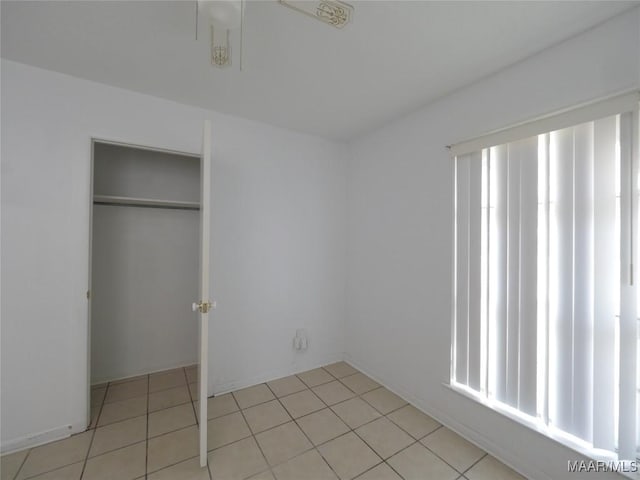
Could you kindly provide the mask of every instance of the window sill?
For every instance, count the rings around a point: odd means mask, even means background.
[[[513,421],[534,431],[558,443],[591,460],[606,462],[617,461],[617,457],[609,451],[594,448],[587,443],[573,436],[549,426],[545,425],[536,419],[520,412],[507,405],[497,401],[491,400],[479,395],[474,391],[458,384],[445,382],[441,385],[456,393],[508,418]],[[617,472],[627,478],[638,480],[640,474],[633,472]],[[577,458],[566,460],[570,461],[580,460]]]

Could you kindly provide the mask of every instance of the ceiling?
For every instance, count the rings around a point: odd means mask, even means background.
[[[242,72],[239,68],[239,33],[232,35],[233,66],[222,70],[210,65],[209,39],[205,19],[201,16],[199,40],[195,40],[195,1],[158,2],[138,1],[37,1],[1,2],[1,54],[4,58],[143,93],[334,139],[349,139],[591,27],[636,5],[640,2],[563,2],[479,2],[351,1],[355,7],[354,22],[341,31],[270,0],[246,1]]]

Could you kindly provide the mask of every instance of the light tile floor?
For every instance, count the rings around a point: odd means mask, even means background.
[[[92,387],[92,421],[89,431],[53,443],[4,456],[0,459],[1,480],[99,480],[106,479],[129,480],[141,479],[156,480],[344,480],[356,478],[360,480],[516,480],[522,477],[477,447],[441,425],[345,362],[334,364],[208,399],[208,468],[200,470],[198,460],[198,426],[196,392],[197,368],[187,367]]]

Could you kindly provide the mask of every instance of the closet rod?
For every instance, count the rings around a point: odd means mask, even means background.
[[[192,210],[199,211],[200,207],[198,202],[170,201],[130,197],[124,197],[105,195],[94,195],[93,203],[98,205],[135,207],[152,208],[177,209],[184,210]]]
[[[187,210],[194,211],[198,211],[201,209],[198,207],[176,206],[165,205],[167,206],[157,205],[148,205],[134,204],[120,203],[97,201],[93,201],[94,205],[110,206],[131,207],[145,208],[164,209]]]

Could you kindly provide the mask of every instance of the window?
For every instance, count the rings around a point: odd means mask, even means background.
[[[638,94],[633,92],[502,131],[452,147],[455,158],[455,239],[451,385],[488,405],[587,452],[625,460],[636,459],[640,442],[640,390],[638,300],[636,253],[638,249]]]

